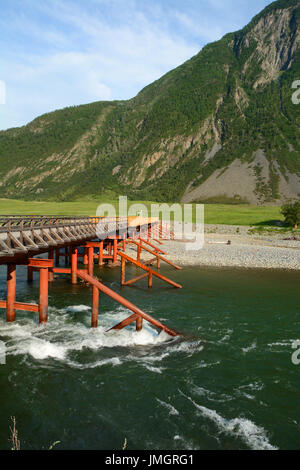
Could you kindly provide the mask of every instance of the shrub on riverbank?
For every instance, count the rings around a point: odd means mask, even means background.
[[[299,224],[300,224],[300,201],[297,201],[293,203],[288,203],[282,206],[282,207],[281,211],[285,218],[285,223],[290,226],[292,226],[296,229],[297,229]]]

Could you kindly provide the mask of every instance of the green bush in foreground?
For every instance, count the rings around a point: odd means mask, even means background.
[[[285,223],[297,229],[299,224],[300,224],[300,201],[299,201],[292,203],[288,203],[282,206],[282,207],[281,211],[285,218]]]

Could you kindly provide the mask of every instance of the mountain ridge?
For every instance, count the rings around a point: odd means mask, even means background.
[[[207,45],[195,56],[140,91],[137,96],[128,101],[97,102],[47,113],[25,126],[0,132],[0,196],[66,200],[88,195],[99,196],[107,193],[124,194],[136,199],[155,199],[167,201],[196,202],[245,202],[257,204],[279,204],[288,199],[297,199],[300,193],[300,146],[299,131],[300,119],[299,108],[291,102],[293,80],[300,79],[299,57],[300,41],[300,0],[279,0],[269,5],[251,20],[249,24],[239,31],[227,34],[220,40]]]

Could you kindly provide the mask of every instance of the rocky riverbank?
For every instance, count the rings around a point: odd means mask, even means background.
[[[224,266],[250,268],[283,269],[294,270],[300,270],[300,241],[291,239],[293,234],[281,233],[265,233],[260,235],[251,233],[251,227],[239,227],[238,231],[236,226],[213,226],[205,225],[204,245],[202,249],[194,250],[186,250],[186,242],[169,240],[163,242],[162,249],[167,252],[167,258],[178,265],[185,266],[191,265],[216,266]],[[148,259],[152,256],[143,253],[143,259]],[[192,243],[189,248],[194,248]],[[229,240],[231,244],[227,244]]]

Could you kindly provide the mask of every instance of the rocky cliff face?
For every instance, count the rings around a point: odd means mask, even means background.
[[[133,99],[126,102],[97,103],[63,110],[43,116],[25,127],[0,133],[0,196],[69,199],[83,195],[100,195],[108,191],[112,194],[126,194],[132,198],[206,202],[246,202],[258,204],[275,204],[300,195],[300,107],[292,103],[292,82],[300,79],[299,53],[300,45],[300,0],[280,0],[270,5],[242,30],[227,35],[221,40],[207,46],[196,56],[143,90]]]

